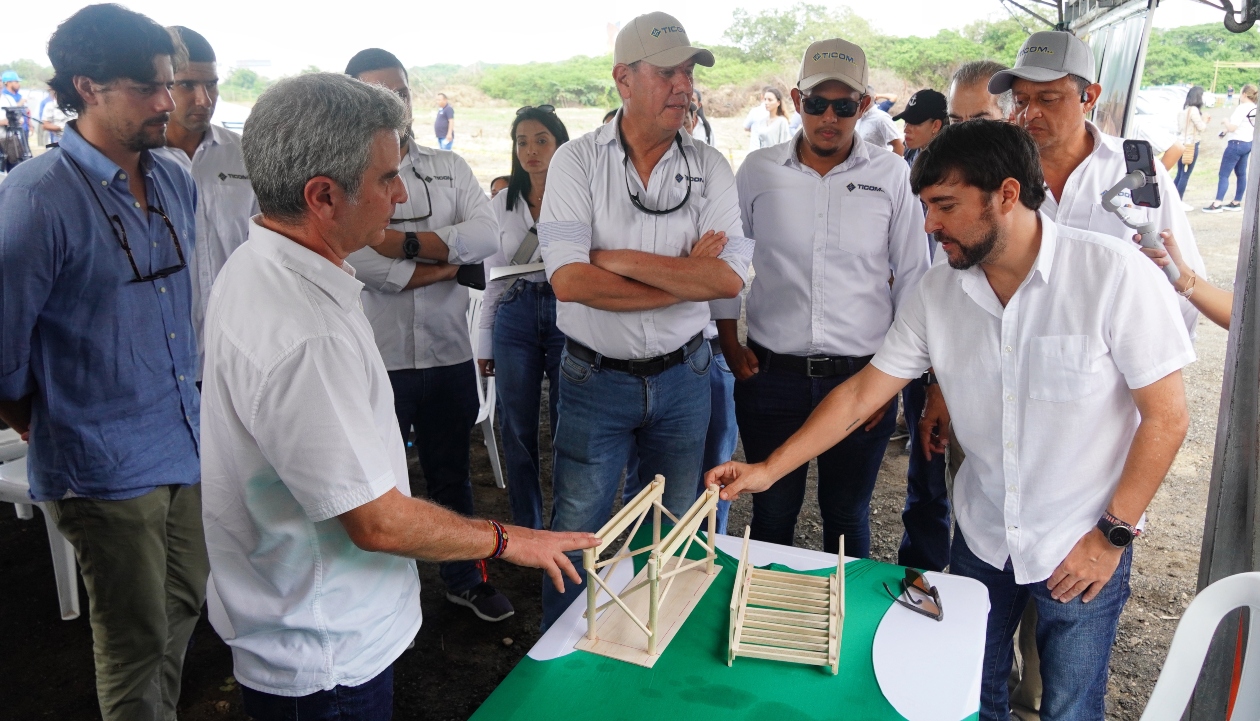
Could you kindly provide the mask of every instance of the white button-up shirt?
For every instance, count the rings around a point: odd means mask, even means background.
[[[453,279],[406,291],[417,261],[387,258],[370,248],[363,248],[347,258],[364,284],[364,310],[371,323],[380,352],[389,371],[441,367],[466,362],[473,357],[467,317],[469,291]],[[490,256],[498,248],[498,229],[491,206],[466,161],[452,152],[421,147],[412,140],[401,164],[401,176],[407,188],[408,200],[395,206],[394,219],[420,218],[433,211],[426,220],[391,224],[389,228],[402,232],[434,232],[449,247],[448,263],[475,264]]]
[[[548,280],[567,263],[588,263],[591,249],[631,249],[672,257],[684,257],[704,233],[711,230],[726,232],[729,241],[720,256],[746,283],[754,243],[743,235],[734,176],[721,152],[681,132],[683,153],[674,142],[652,170],[646,190],[632,164],[623,164],[625,154],[619,135],[620,112],[615,120],[559,148],[552,160],[538,228]],[[650,311],[610,312],[571,302],[557,302],[557,324],[565,335],[610,358],[641,359],[671,353],[703,330],[710,320],[709,304],[689,301]],[[686,206],[668,215],[651,215],[635,208],[628,195],[635,192],[647,208],[666,209],[680,204],[690,183],[691,195]]]
[[[909,188],[909,167],[899,156],[858,139],[846,160],[822,176],[798,160],[798,135],[790,142],[749,154],[736,176],[745,234],[756,241],[753,263],[756,269],[747,300],[748,337],[778,354],[866,356],[877,352],[901,302],[930,266],[921,204]],[[715,318],[739,319],[739,300],[713,303]]]
[[[899,378],[914,378],[932,366],[951,413],[952,426],[966,455],[954,488],[954,513],[970,548],[985,562],[1000,569],[1010,557],[1017,584],[1044,581],[1102,515],[1114,493],[1140,419],[1130,390],[1145,387],[1195,360],[1194,350],[1165,277],[1131,242],[1057,225],[1043,213],[1041,245],[1032,270],[1004,308],[978,265],[965,271],[934,265],[903,304],[885,342],[871,363],[882,371]]]
[[[192,176],[197,188],[196,227],[196,244],[187,259],[192,283],[192,314],[201,360],[198,371],[198,379],[204,364],[203,329],[207,303],[214,280],[232,252],[248,239],[249,219],[260,211],[246,172],[239,136],[223,127],[212,124],[191,158],[180,148],[166,147],[151,151],[178,163]]]
[[[250,239],[228,260],[211,294],[206,325],[206,368],[202,402],[203,517],[212,578],[227,617],[216,622],[216,630],[233,649],[234,675],[245,686],[274,695],[302,696],[339,685],[356,686],[378,675],[404,651],[420,627],[419,581],[414,561],[390,554],[362,551],[353,542],[337,517],[394,489],[409,495],[406,459],[394,411],[391,385],[360,304],[361,287],[348,263],[340,267],[276,233],[251,222]]]
[[[510,211],[506,207],[507,193],[506,189],[490,200],[499,228],[499,249],[484,262],[488,276],[491,269],[508,266],[529,230],[535,227],[535,222],[524,196],[519,197]],[[546,282],[545,270],[488,282],[484,292],[478,334],[477,356],[481,359],[493,359],[493,331],[499,303],[504,292],[518,279],[534,282]],[[540,248],[535,250],[535,257],[540,257]]]
[[[872,105],[858,121],[855,127],[855,133],[870,143],[888,150],[894,140],[904,140],[904,136],[888,113]]]
[[[1069,176],[1061,198],[1055,199],[1049,189],[1041,210],[1061,225],[1106,234],[1131,243],[1135,231],[1102,206],[1101,197],[1127,174],[1122,145],[1123,139],[1101,133],[1095,125],[1087,121],[1086,125],[1094,141],[1094,150]],[[1207,273],[1193,233],[1172,180],[1161,163],[1155,162],[1161,202],[1158,209],[1129,206],[1129,213],[1138,222],[1157,221],[1157,230],[1171,229],[1185,261],[1197,274],[1206,278]],[[1185,324],[1193,338],[1199,313],[1186,299],[1178,297],[1166,279],[1165,287],[1178,301]],[[1119,194],[1118,199],[1127,206],[1131,193],[1127,189]]]

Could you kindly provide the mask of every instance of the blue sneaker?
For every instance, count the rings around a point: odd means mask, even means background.
[[[446,597],[448,601],[471,609],[479,619],[490,622],[498,622],[506,619],[514,614],[514,608],[508,599],[488,582],[483,582],[459,594],[447,592]]]

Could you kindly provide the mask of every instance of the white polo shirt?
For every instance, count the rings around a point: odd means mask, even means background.
[[[893,140],[903,140],[904,136],[888,113],[872,105],[858,121],[855,127],[856,133],[870,143],[889,151]]]
[[[339,685],[356,686],[377,676],[407,648],[420,627],[419,581],[414,561],[397,556],[363,551],[353,543],[337,516],[395,490],[410,495],[405,454],[394,411],[391,385],[360,303],[361,286],[348,263],[340,268],[294,242],[253,222],[249,240],[226,262],[210,297],[205,330],[206,366],[201,412],[203,516],[212,579],[227,616],[214,625],[233,651],[234,675],[246,687],[281,696],[302,696]]]
[[[524,196],[519,197],[510,212],[506,207],[507,193],[505,189],[490,201],[499,227],[499,249],[485,261],[488,278],[491,269],[508,266],[529,230],[535,227],[535,222]],[[479,338],[477,353],[479,359],[493,359],[493,331],[499,303],[504,292],[519,278],[531,282],[547,282],[545,271],[531,273],[488,282],[483,298],[480,322],[478,328]],[[538,258],[541,249],[537,249],[534,254]]]
[[[789,142],[749,154],[736,178],[745,235],[756,240],[753,262],[756,272],[747,299],[748,338],[779,354],[867,356],[877,352],[903,298],[918,282],[930,265],[921,205],[910,189],[908,165],[899,157],[857,138],[848,158],[823,176],[799,161],[800,132]],[[713,303],[715,318],[739,319],[739,300]]]
[[[192,285],[192,318],[202,361],[197,369],[200,379],[204,362],[203,329],[207,304],[213,282],[233,251],[248,239],[249,219],[260,211],[245,168],[239,135],[212,123],[191,159],[182,149],[167,146],[151,152],[175,161],[191,175],[197,187],[196,228],[196,242],[192,253],[187,257]]]
[[[467,318],[469,291],[453,279],[406,291],[417,261],[387,258],[369,247],[355,252],[348,259],[365,285],[363,304],[387,370],[417,369],[447,366],[465,362],[473,358]],[[433,211],[426,220],[391,224],[389,228],[403,232],[435,232],[449,248],[448,263],[472,265],[490,256],[498,248],[498,229],[490,203],[465,160],[453,152],[422,147],[412,140],[400,168],[409,198],[395,207],[394,219],[420,218]]]
[[[538,228],[548,280],[563,265],[588,262],[591,249],[631,249],[672,257],[684,257],[703,233],[712,230],[726,232],[729,241],[720,256],[746,283],[754,242],[743,235],[734,176],[722,152],[681,133],[683,153],[674,142],[652,170],[646,190],[632,165],[624,164],[625,154],[619,137],[620,110],[616,118],[598,129],[560,147],[552,159]],[[565,335],[610,358],[639,359],[655,357],[678,349],[707,326],[711,316],[707,303],[684,302],[651,311],[609,312],[570,302],[557,302],[557,323]],[[628,195],[636,193],[647,208],[672,209],[684,199],[689,181],[692,193],[686,206],[668,215],[651,215],[635,208]]]
[[[1118,238],[1130,243],[1135,232],[1101,205],[1101,197],[1126,175],[1121,138],[1103,134],[1092,122],[1085,123],[1094,141],[1094,150],[1069,176],[1061,198],[1055,199],[1049,189],[1042,210],[1060,225],[1101,233]],[[1131,214],[1139,223],[1155,219],[1159,230],[1171,229],[1185,261],[1197,274],[1206,278],[1207,273],[1193,233],[1171,178],[1161,163],[1155,162],[1161,202],[1159,209],[1130,207]],[[1165,278],[1165,287],[1178,302],[1184,322],[1193,338],[1199,313],[1186,299],[1178,297]],[[1127,205],[1131,193],[1126,189],[1117,196]]]
[[[1165,276],[1131,242],[1057,225],[1043,212],[1041,246],[1033,268],[1004,309],[979,266],[964,271],[934,265],[904,303],[872,365],[895,377],[912,379],[932,366],[950,410],[954,430],[966,456],[954,486],[954,513],[969,546],[978,557],[999,570],[1010,557],[1017,584],[1044,581],[1102,515],[1116,489],[1140,418],[1129,390],[1145,387],[1192,362],[1196,356]]]

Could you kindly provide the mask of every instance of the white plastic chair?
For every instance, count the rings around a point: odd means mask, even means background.
[[[1189,703],[1214,634],[1222,618],[1235,609],[1248,605],[1251,609],[1248,640],[1238,693],[1231,717],[1232,721],[1260,721],[1260,572],[1249,572],[1226,577],[1210,585],[1199,594],[1186,610],[1178,626],[1165,663],[1153,692],[1140,721],[1179,721]]]
[[[33,518],[33,506],[38,506],[43,514],[50,546],[60,605],[62,620],[72,620],[80,616],[80,608],[76,561],[72,545],[59,531],[48,510],[46,503],[32,502],[28,494],[27,467],[26,459],[22,457],[0,464],[0,502],[15,503],[18,518],[26,520]]]
[[[474,362],[474,371],[479,401],[479,408],[476,424],[480,426],[491,464],[497,487],[501,489],[506,488],[502,466],[498,451],[494,425],[496,403],[495,379],[482,377]],[[479,344],[479,328],[483,297],[482,291],[470,290],[470,301],[467,315],[469,331],[474,358],[476,358]]]

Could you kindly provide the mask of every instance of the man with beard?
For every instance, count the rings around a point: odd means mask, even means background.
[[[900,305],[930,266],[921,206],[908,187],[909,167],[902,159],[861,138],[854,127],[870,103],[865,56],[860,47],[839,38],[814,42],[805,52],[792,98],[804,124],[793,141],[749,154],[736,178],[745,235],[756,240],[753,263],[757,270],[747,300],[748,348],[738,343],[739,299],[712,302],[724,353],[737,380],[734,395],[738,425],[749,461],[761,461],[800,428],[825,395],[866,365],[882,342]],[[849,557],[870,555],[869,502],[896,418],[894,404],[843,441],[819,454],[819,503],[823,521],[823,550],[836,554],[842,534]],[[790,546],[805,493],[807,464],[802,464],[777,485],[753,497],[752,538]]]
[[[1038,606],[1037,635],[1044,688],[1041,716],[1048,721],[1103,718],[1110,650],[1129,588],[1133,538],[1146,508],[1171,464],[1189,426],[1181,370],[1196,357],[1167,281],[1131,242],[1059,225],[1039,209],[1045,197],[1036,144],[1026,132],[1008,123],[978,120],[947,127],[921,154],[911,174],[912,189],[928,206],[926,227],[948,255],[949,267],[934,265],[905,301],[882,347],[867,368],[829,394],[801,430],[759,465],[729,463],[711,472],[706,480],[724,485],[723,498],[770,488],[776,480],[860,427],[911,379],[933,366],[967,455],[953,489],[957,526],[951,551],[951,572],[978,580],[988,588],[990,604],[981,690],[981,720],[1006,721],[1010,713],[1007,693],[1014,629],[1029,598]]]
[[[204,599],[208,565],[201,522],[197,350],[191,319],[192,288],[186,262],[194,251],[196,188],[180,165],[149,152],[164,145],[172,101],[174,43],[166,31],[148,18],[113,4],[86,6],[58,27],[47,48],[56,75],[49,81],[63,110],[78,116],[67,125],[59,147],[19,166],[0,187],[0,296],[5,300],[0,325],[0,418],[29,438],[28,475],[33,500],[46,502],[59,530],[73,543],[89,597],[99,706],[103,719],[175,719],[184,654]]]
[[[200,350],[206,308],[212,284],[231,253],[248,238],[248,219],[259,212],[257,202],[245,170],[239,136],[225,128],[210,124],[219,96],[215,53],[205,38],[188,27],[176,26],[167,29],[187,52],[177,54],[172,95],[176,105],[166,132],[167,147],[155,150],[155,154],[176,161],[193,177],[197,190],[195,248],[187,258],[193,289],[193,322]],[[203,372],[199,362],[198,381]]]
[[[430,499],[458,513],[474,515],[470,468],[471,433],[479,408],[477,382],[467,318],[469,290],[455,280],[460,265],[477,264],[499,249],[498,226],[492,207],[467,163],[456,153],[419,146],[409,125],[402,142],[402,180],[409,197],[396,208],[382,245],[359,249],[347,258],[365,287],[362,300],[392,384],[397,420],[405,443],[415,427],[415,444]],[[449,602],[467,607],[481,620],[498,622],[515,613],[510,601],[489,583],[483,561],[443,562],[439,568]],[[347,75],[394,91],[411,109],[411,97],[406,70],[392,53],[375,47],[358,52],[347,64]]]

